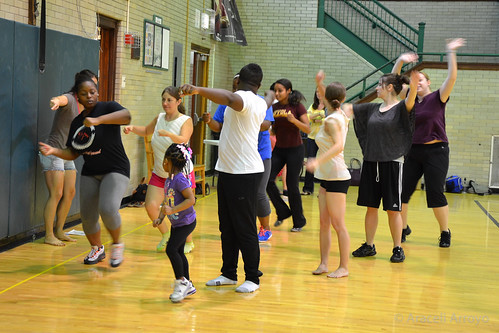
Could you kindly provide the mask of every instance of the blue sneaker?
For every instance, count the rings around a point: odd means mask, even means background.
[[[262,227],[260,227],[259,234],[258,233],[258,238],[259,242],[266,242],[272,237],[272,233],[271,230],[266,230]]]

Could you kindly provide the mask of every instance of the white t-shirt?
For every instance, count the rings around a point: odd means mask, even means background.
[[[322,180],[347,180],[352,178],[344,161],[344,155],[342,151],[341,153],[328,160],[323,163],[316,169],[314,174],[315,178]],[[339,124],[343,132],[343,142],[345,145],[348,129],[349,119],[341,112],[334,112],[325,119],[323,124],[320,128],[315,138],[315,141],[319,148],[317,158],[318,158],[330,149],[333,144],[333,138],[325,130],[326,122],[331,119],[335,119]]]
[[[171,121],[165,121],[165,112],[159,114],[151,141],[154,157],[154,165],[153,172],[160,177],[164,178],[168,178],[168,173],[164,170],[163,165],[164,155],[169,146],[173,143],[170,137],[161,136],[158,134],[158,130],[163,129],[170,132],[180,136],[180,132],[183,125],[190,117],[182,114],[177,118]]]
[[[219,143],[219,154],[217,163],[215,169],[218,171],[233,174],[244,174],[259,173],[264,171],[263,163],[258,151],[258,136],[261,125],[265,118],[267,107],[265,100],[250,91],[242,91],[240,90],[235,92],[243,99],[243,109],[239,112],[229,107],[225,108],[224,123],[221,131]]]

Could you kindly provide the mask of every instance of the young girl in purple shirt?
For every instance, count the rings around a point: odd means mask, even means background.
[[[195,202],[195,198],[189,181],[182,172],[185,168],[187,163],[191,159],[192,152],[186,145],[173,143],[166,151],[163,162],[163,168],[169,175],[165,182],[164,188],[165,194],[165,198],[161,207],[159,217],[153,221],[153,226],[156,227],[162,223],[163,219],[167,216],[171,223],[171,232],[169,241],[166,247],[166,253],[170,260],[175,274],[175,285],[173,293],[170,296],[170,300],[175,303],[181,301],[187,296],[194,294],[196,290],[189,278],[189,267],[187,259],[184,253],[184,247],[187,237],[195,229],[196,223],[196,214],[193,206]]]

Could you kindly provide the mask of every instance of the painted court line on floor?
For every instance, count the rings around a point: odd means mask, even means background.
[[[498,228],[499,226],[499,222],[483,207],[478,200],[474,200],[474,201],[478,206],[486,215]]]

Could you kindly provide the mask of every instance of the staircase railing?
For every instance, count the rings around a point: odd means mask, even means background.
[[[381,54],[387,59],[392,59],[405,52],[411,51],[419,53],[423,52],[425,22],[419,23],[418,29],[414,28],[376,0],[367,1],[349,0],[319,0],[319,16],[318,25],[323,27],[324,19],[320,17],[322,12],[327,15],[350,31],[356,36]]]

